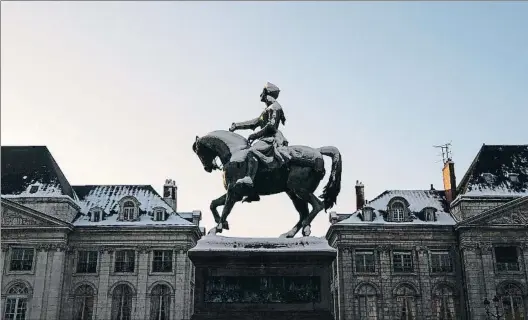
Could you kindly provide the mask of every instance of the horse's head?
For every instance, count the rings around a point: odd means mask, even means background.
[[[204,170],[209,173],[218,168],[214,161],[217,156],[216,152],[200,141],[200,137],[196,136],[196,140],[193,144],[193,150],[199,158],[202,163]]]
[[[205,136],[201,137],[197,136],[195,141],[193,144],[193,150],[199,157],[205,171],[210,172],[216,169],[220,169],[215,161],[217,157],[219,158],[223,166],[224,166],[230,161],[231,155],[243,149],[247,148],[247,140],[238,134],[229,131],[217,130],[219,131],[214,131]]]

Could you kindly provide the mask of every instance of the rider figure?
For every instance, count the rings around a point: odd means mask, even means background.
[[[276,101],[280,91],[278,87],[268,82],[265,86],[260,96],[262,102],[266,103],[266,107],[259,117],[245,122],[237,123],[233,123],[229,130],[232,132],[239,129],[250,129],[254,130],[259,127],[262,129],[252,134],[248,137],[248,143],[250,147],[247,155],[248,165],[246,176],[236,182],[236,185],[244,184],[252,188],[259,164],[259,160],[263,162],[270,169],[278,166],[282,166],[289,158],[286,149],[288,142],[279,130],[280,123],[284,124],[286,120],[281,105]],[[254,195],[249,198],[252,201],[258,200],[258,196]],[[250,144],[254,141],[257,141],[252,145]]]

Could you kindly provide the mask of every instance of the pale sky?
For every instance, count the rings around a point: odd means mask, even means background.
[[[441,189],[441,159],[433,145],[452,141],[458,182],[482,144],[528,144],[528,2],[197,2],[26,2],[1,2],[1,145],[47,145],[71,184],[152,184],[160,193],[166,177],[177,180],[179,211],[203,210],[202,226],[213,227],[213,220],[208,208],[210,201],[224,193],[220,172],[206,173],[191,147],[196,135],[200,136],[258,116],[264,107],[258,96],[267,80],[281,88],[279,100],[288,119],[282,131],[290,143],[319,147],[332,144],[341,150],[344,161],[342,193],[334,210],[348,213],[355,209],[355,180],[364,181],[367,200],[388,189],[428,189],[431,183]],[[299,217],[286,194],[264,197],[259,203],[237,204],[230,216],[230,236],[276,236],[289,230]],[[329,225],[327,213],[322,212],[312,224],[312,235],[323,236]],[[320,195],[328,175],[315,194]]]

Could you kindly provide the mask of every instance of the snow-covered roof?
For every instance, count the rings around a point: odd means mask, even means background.
[[[352,213],[348,218],[336,223],[342,225],[359,224],[363,225],[368,224],[412,225],[454,225],[456,222],[448,212],[448,205],[446,200],[444,191],[436,190],[387,190],[365,205],[366,208],[373,208],[375,215],[374,221],[363,221],[361,217],[362,210]],[[384,219],[384,214],[388,209],[389,202],[395,198],[402,198],[406,200],[409,205],[409,209],[414,216],[420,216],[420,213],[426,208],[432,208],[436,209],[436,221],[426,221],[422,220],[417,217],[412,221],[406,222],[389,222]]]
[[[174,213],[170,214],[166,220],[162,221],[154,221],[152,217],[146,214],[139,214],[140,221],[117,221],[118,214],[114,214],[106,217],[105,220],[101,220],[97,222],[90,221],[89,216],[83,215],[76,220],[73,224],[75,226],[193,226],[193,224]]]
[[[1,194],[7,198],[26,197],[68,197],[73,200],[77,200],[71,186],[46,146],[1,146]]]
[[[431,207],[441,211],[447,211],[447,203],[445,197],[445,192],[440,190],[387,190],[369,202],[366,206],[379,210],[385,211],[390,200],[396,197],[403,197],[409,204],[409,209],[413,212],[419,212],[427,207]]]
[[[460,196],[477,197],[520,197],[528,195],[528,145],[483,145],[473,162],[461,181],[457,192]]]
[[[140,202],[140,211],[145,212],[151,212],[154,207],[161,207],[170,213],[174,211],[155,190],[152,186],[148,185],[88,185],[84,186],[74,186],[73,188],[79,198],[79,205],[83,214],[87,214],[92,207],[101,207],[105,213],[117,213],[119,206],[119,201],[128,195],[134,197]]]
[[[437,212],[436,215],[437,221],[424,221],[417,218],[412,221],[406,222],[394,222],[386,221],[380,213],[376,213],[375,217],[373,221],[363,221],[359,216],[359,211],[354,213],[348,218],[337,223],[343,225],[374,225],[378,224],[393,225],[399,225],[397,226],[406,225],[455,225],[456,223],[452,216],[448,213],[444,212]]]
[[[73,224],[77,226],[86,225],[127,225],[131,226],[144,225],[194,225],[181,217],[176,213],[150,185],[90,185],[88,186],[74,186],[73,188],[79,199],[78,203],[81,209],[82,216],[77,219]],[[139,203],[139,221],[117,221],[117,215],[119,208],[119,201],[128,196],[134,197]],[[101,208],[105,214],[105,219],[97,222],[89,221],[88,211],[96,207]],[[164,208],[169,215],[168,219],[164,221],[153,221],[149,213],[152,213],[154,208]]]
[[[199,240],[196,246],[190,250],[194,252],[201,251],[218,251],[257,252],[329,252],[333,253],[337,251],[329,246],[328,242],[324,238],[314,237],[290,238],[251,238],[229,237],[214,235],[207,235]]]

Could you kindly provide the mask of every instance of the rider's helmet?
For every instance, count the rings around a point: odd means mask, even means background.
[[[278,99],[279,94],[280,90],[277,86],[269,82],[267,82],[263,89],[262,93],[261,94],[261,100],[263,100],[265,96],[269,95],[275,99]]]

